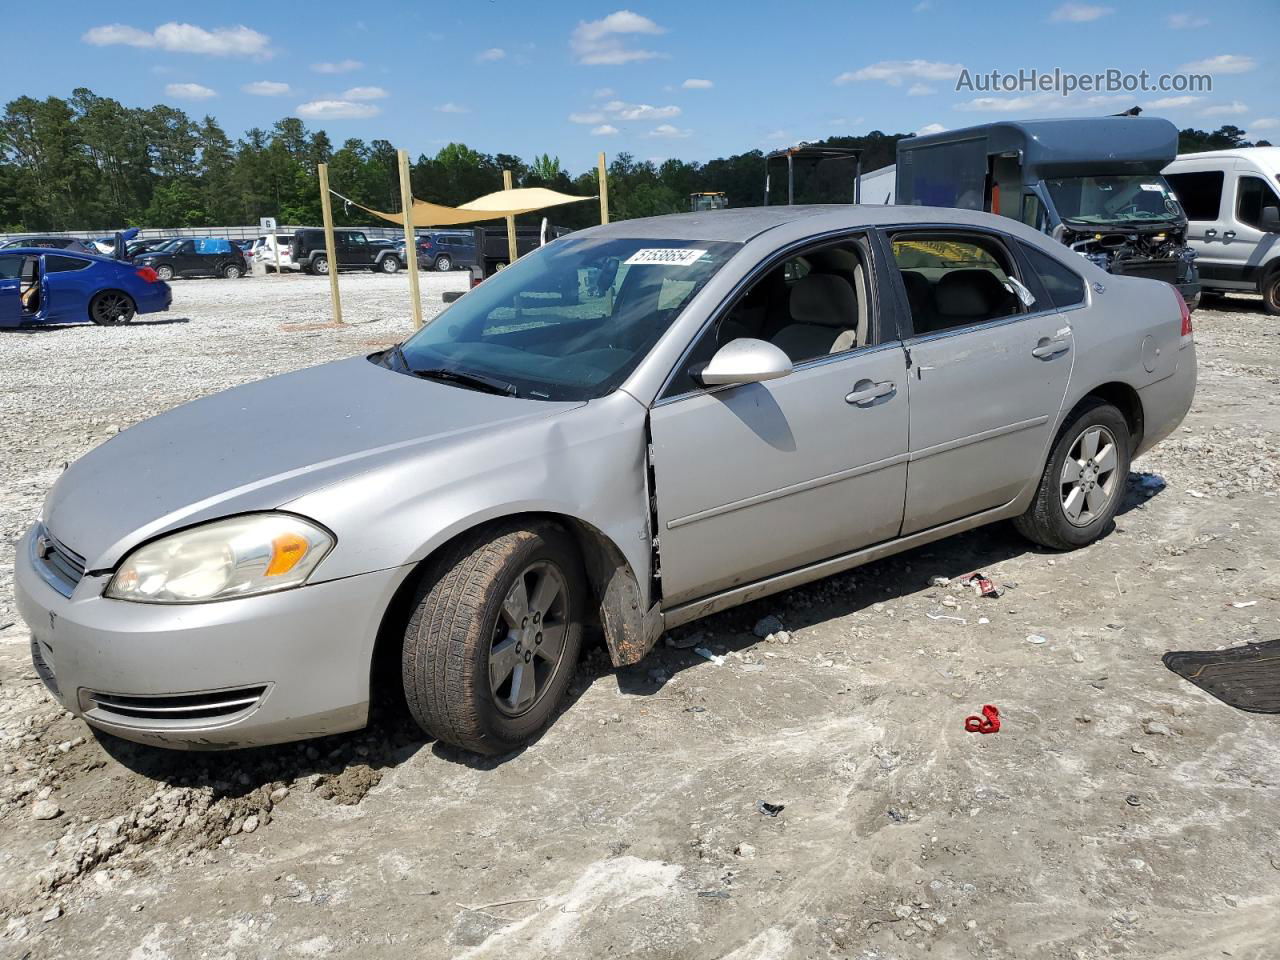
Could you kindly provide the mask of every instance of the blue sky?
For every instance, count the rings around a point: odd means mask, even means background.
[[[21,94],[66,96],[81,84],[133,106],[169,102],[196,116],[213,113],[232,136],[292,114],[327,130],[336,144],[351,136],[386,139],[417,154],[456,140],[487,152],[552,153],[575,174],[592,165],[597,151],[628,151],[641,159],[675,157],[698,160],[830,135],[954,128],[995,119],[1113,113],[1137,103],[1179,125],[1212,129],[1229,122],[1280,144],[1280,5],[1274,0],[1220,0],[1214,4],[1028,3],[996,8],[963,0],[926,0],[893,4],[820,0],[705,2],[532,3],[506,0],[344,2],[127,5],[77,1],[27,6],[21,41],[9,43],[0,92],[6,101]],[[1212,93],[1085,94],[956,92],[961,67],[974,75],[999,70],[1205,72],[1213,75]]]

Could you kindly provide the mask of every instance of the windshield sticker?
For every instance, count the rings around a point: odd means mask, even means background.
[[[1163,193],[1162,185],[1156,184],[1143,183],[1139,185],[1143,191],[1159,192]]]
[[[645,248],[637,251],[623,263],[627,265],[657,265],[686,267],[694,264],[708,251],[701,249],[671,248]]]

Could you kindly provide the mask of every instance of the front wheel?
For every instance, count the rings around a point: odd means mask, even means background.
[[[90,319],[97,325],[116,325],[130,322],[136,314],[136,304],[130,296],[120,291],[104,291],[97,294],[90,303],[89,308]]]
[[[1261,287],[1265,311],[1271,315],[1280,315],[1280,267],[1272,269],[1270,273],[1263,281]]]
[[[447,272],[453,270],[453,265],[450,256],[446,254],[442,254],[435,260],[434,269],[441,272]]]
[[[402,658],[403,686],[411,713],[423,730],[445,742],[486,755],[508,752],[528,744],[549,723],[563,699],[577,665],[587,584],[575,541],[557,525],[542,523],[529,526],[489,528],[458,542],[444,554],[424,580],[405,634]]]
[[[1097,398],[1089,398],[1077,407],[1055,443],[1034,498],[1027,511],[1013,521],[1017,530],[1033,542],[1052,549],[1068,550],[1087,545],[1100,537],[1117,511],[1125,490],[1131,455],[1128,423],[1117,408]]]

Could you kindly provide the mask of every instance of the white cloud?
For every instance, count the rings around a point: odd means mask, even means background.
[[[277,96],[290,94],[291,89],[288,83],[272,81],[257,81],[242,85],[241,90],[246,93],[257,96]]]
[[[1171,29],[1189,29],[1202,27],[1208,25],[1210,21],[1207,18],[1184,12],[1171,14],[1166,17],[1166,24]]]
[[[605,115],[600,112],[586,112],[582,113],[573,113],[569,115],[568,120],[573,123],[578,124],[598,124],[605,120]]]
[[[596,88],[593,94],[593,99],[605,99],[614,97],[616,92],[613,88],[607,87]]]
[[[1202,97],[1191,95],[1181,95],[1156,99],[1145,104],[1146,109],[1169,109],[1187,106],[1203,99]]]
[[[319,62],[311,65],[311,69],[317,73],[329,75],[349,73],[363,68],[363,62],[353,59],[345,59],[340,61],[330,62]]]
[[[1247,113],[1249,109],[1248,106],[1237,100],[1229,104],[1221,104],[1209,107],[1199,112],[1199,116],[1207,117],[1224,116],[1233,116]]]
[[[580,21],[570,35],[570,46],[578,63],[586,65],[617,65],[659,58],[665,55],[650,50],[628,47],[624,38],[635,35],[659,35],[667,31],[648,18],[627,10],[620,10],[594,21]]]
[[[620,132],[618,128],[610,124],[603,124],[593,128],[591,131],[592,135],[603,136],[615,135]]]
[[[433,109],[439,112],[453,114],[464,114],[470,112],[469,108],[452,102],[448,102]]]
[[[685,89],[711,89],[714,85],[713,81],[705,79],[693,78],[688,78],[680,85]]]
[[[657,107],[647,104],[630,104],[616,99],[603,105],[605,111],[616,115],[618,119],[627,121],[667,119],[681,115],[681,108],[675,105]]]
[[[1257,66],[1256,60],[1250,56],[1242,55],[1225,54],[1187,63],[1180,68],[1184,72],[1201,72],[1231,74],[1245,73],[1254,70]]]
[[[916,3],[912,8],[914,13],[924,13],[934,8],[931,0],[921,0],[921,2]]]
[[[187,23],[170,22],[161,25],[152,32],[118,23],[91,28],[81,37],[84,42],[97,46],[123,45],[141,48],[152,48],[172,52],[219,56],[269,58],[272,54],[269,37],[244,26],[216,28],[209,30]]]
[[[931,123],[922,127],[916,131],[916,136],[922,136],[946,131],[948,128],[938,123]]]
[[[1065,3],[1054,10],[1050,16],[1050,22],[1065,22],[1080,23],[1091,22],[1114,13],[1114,8],[1102,6],[1078,3]]]
[[[498,61],[506,58],[506,51],[501,48],[494,47],[484,50],[476,55],[476,61],[481,63]]]
[[[342,94],[340,99],[348,101],[366,101],[386,98],[390,94],[384,89],[377,86],[358,86],[349,89]]]
[[[357,119],[373,117],[380,113],[380,108],[373,104],[331,99],[313,101],[299,105],[295,111],[301,117],[320,119]]]
[[[1041,95],[1004,98],[992,97],[979,97],[955,105],[955,109],[964,111],[987,112],[1015,112],[1029,109],[1044,104],[1045,98]]]
[[[915,59],[907,60],[881,61],[859,69],[838,75],[834,81],[838,86],[858,81],[877,80],[896,86],[901,85],[905,79],[934,80],[955,79],[964,68],[962,64],[956,64]]]
[[[207,99],[217,96],[216,90],[197,83],[171,83],[164,88],[167,96],[183,99],[200,100]]]
[[[661,124],[649,132],[646,136],[652,138],[677,139],[690,137],[692,130],[678,128],[670,124]]]
[[[1249,123],[1249,131],[1257,131],[1275,129],[1280,126],[1280,119],[1274,118],[1259,118]]]
[[[915,83],[907,90],[907,95],[912,97],[919,96],[924,96],[931,95],[937,92],[935,88],[922,83]]]

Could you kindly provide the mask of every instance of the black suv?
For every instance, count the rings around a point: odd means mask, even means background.
[[[418,235],[420,251],[420,262],[423,267],[441,271],[468,268],[476,262],[476,252],[474,231],[434,231]]]
[[[224,238],[179,238],[161,249],[139,253],[132,260],[138,267],[147,266],[155,270],[159,280],[168,281],[177,276],[211,276],[235,279],[245,276],[248,272],[247,263],[240,249]]]
[[[392,245],[371,241],[362,230],[335,229],[335,250],[340,270],[368,269],[377,272],[394,273],[406,266],[402,256]],[[305,272],[313,274],[328,274],[330,267],[323,230],[318,228],[305,228],[294,233],[291,245],[292,261]]]

